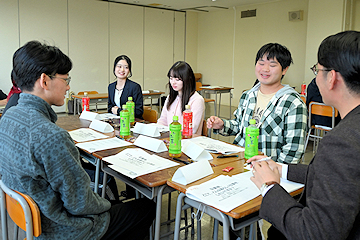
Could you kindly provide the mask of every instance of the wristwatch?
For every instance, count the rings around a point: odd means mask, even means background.
[[[274,184],[279,184],[275,181],[269,181],[271,182],[267,182],[263,183],[260,189],[260,191],[263,197],[267,192]]]

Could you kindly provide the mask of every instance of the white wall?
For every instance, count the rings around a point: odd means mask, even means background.
[[[304,79],[305,53],[307,18],[307,0],[287,0],[264,4],[241,6],[229,10],[206,13],[199,13],[198,34],[199,34],[198,45],[198,67],[197,71],[203,73],[203,83],[234,87],[232,105],[237,106],[240,97],[243,90],[251,88],[256,78],[254,71],[255,60],[256,54],[260,47],[269,42],[276,42],[288,47],[294,60],[294,64],[290,68],[283,80],[284,83],[299,88]],[[288,20],[288,11],[304,10],[304,20],[295,22]],[[257,9],[257,16],[252,18],[240,18],[242,12],[251,9]],[[222,104],[229,104],[229,98],[225,94],[222,98]]]

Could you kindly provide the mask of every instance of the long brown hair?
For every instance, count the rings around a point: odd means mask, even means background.
[[[185,107],[188,103],[191,96],[195,93],[196,89],[195,77],[192,69],[189,64],[183,61],[178,61],[171,67],[167,75],[169,77],[178,78],[183,81],[181,104],[182,111],[184,111]],[[167,104],[168,111],[170,107],[176,98],[178,94],[178,91],[176,91],[172,88],[171,84],[168,83],[169,87],[169,100]]]

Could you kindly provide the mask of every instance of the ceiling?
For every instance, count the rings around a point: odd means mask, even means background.
[[[176,10],[195,11],[202,12],[217,11],[234,7],[235,6],[263,3],[274,2],[281,0],[219,0],[213,1],[215,0],[101,0],[104,1],[126,3],[136,5],[147,6],[161,8],[171,9]]]

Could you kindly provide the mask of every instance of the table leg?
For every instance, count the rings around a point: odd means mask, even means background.
[[[94,192],[97,193],[98,191],[99,181],[100,165],[100,161],[98,158],[96,164],[95,177],[95,181]]]
[[[160,94],[158,98],[159,104],[159,113],[161,114],[162,109],[161,96]]]
[[[161,217],[161,213],[162,197],[164,189],[168,186],[166,185],[161,185],[163,186],[159,187],[157,196],[156,201],[156,210],[155,227],[155,233],[154,240],[159,240],[160,238],[160,227]],[[181,205],[180,207],[180,214],[181,212]]]
[[[218,94],[220,94],[219,97],[218,110],[219,108],[218,112],[219,110],[218,115],[220,118],[220,112],[221,98],[221,92]]]
[[[233,119],[232,118],[231,113],[232,115],[231,108],[231,100],[232,96],[231,93],[232,95],[231,90],[229,90],[230,102],[230,108],[229,106],[230,110],[229,120]]]
[[[6,230],[7,228],[7,217],[5,205],[6,203],[5,199],[5,195],[4,191],[0,188],[0,192],[1,210],[1,217],[2,233],[3,239],[8,239],[8,231]]]
[[[176,211],[175,223],[174,236],[174,240],[179,240],[180,230],[181,215],[182,209],[182,204],[183,200],[186,195],[184,193],[180,193],[177,200]]]
[[[77,104],[77,100],[78,99],[74,98],[73,105],[73,111],[74,111],[73,115],[77,115],[76,114],[77,106],[76,108]]]
[[[103,185],[102,190],[102,196],[100,197],[105,198],[107,183],[107,173],[104,172],[103,175],[103,182],[102,187]],[[118,200],[117,198],[116,200]]]

